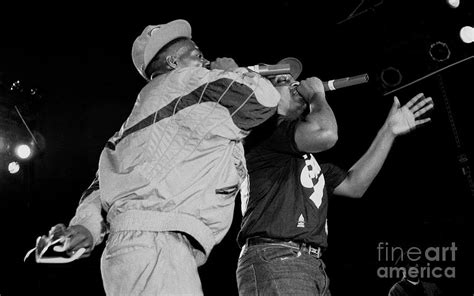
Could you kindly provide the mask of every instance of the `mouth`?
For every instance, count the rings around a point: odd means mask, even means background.
[[[294,81],[294,82],[290,84],[289,89],[290,89],[290,93],[293,97],[298,98],[302,98],[298,91],[297,90],[298,87],[300,83],[298,81]]]
[[[290,92],[293,97],[301,97],[296,88],[294,88],[290,90]]]
[[[295,89],[291,91],[291,95],[294,101],[300,104],[304,104],[304,105],[306,104],[306,100],[295,90],[297,89]]]

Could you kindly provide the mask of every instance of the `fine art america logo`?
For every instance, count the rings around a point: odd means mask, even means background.
[[[417,275],[421,278],[429,279],[430,278],[455,278],[455,268],[454,263],[456,259],[456,254],[457,248],[454,241],[450,245],[440,246],[430,246],[422,248],[416,246],[404,247],[389,244],[388,242],[379,242],[377,248],[378,261],[380,265],[377,270],[377,276],[380,278],[402,278],[405,273],[411,276]]]

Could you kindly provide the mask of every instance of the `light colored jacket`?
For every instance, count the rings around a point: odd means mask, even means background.
[[[194,237],[201,245],[205,253],[198,251],[196,257],[199,265],[204,263],[212,248],[220,242],[231,226],[235,197],[247,175],[242,141],[252,128],[260,124],[275,113],[280,96],[269,81],[254,73],[249,73],[241,68],[233,72],[192,67],[172,71],[157,77],[148,83],[141,91],[130,115],[121,128],[107,143],[101,154],[96,179],[84,193],[70,225],[81,224],[91,231],[96,246],[108,231],[134,230],[155,231],[182,231]],[[103,221],[102,210],[107,213],[107,222]]]

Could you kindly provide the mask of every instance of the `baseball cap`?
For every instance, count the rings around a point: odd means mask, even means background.
[[[288,57],[279,61],[277,64],[289,64],[290,66],[290,73],[295,80],[297,80],[297,79],[301,73],[303,68],[302,63],[296,58],[292,57]]]
[[[143,31],[135,40],[132,47],[132,59],[135,66],[139,73],[147,80],[149,80],[145,73],[145,69],[156,54],[167,44],[171,41],[177,38],[184,37],[191,38],[191,26],[186,20],[178,19],[165,24],[155,25],[148,25]]]

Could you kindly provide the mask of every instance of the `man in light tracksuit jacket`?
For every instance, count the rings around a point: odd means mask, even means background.
[[[101,267],[104,289],[108,295],[202,295],[202,290],[197,267],[205,263],[213,247],[221,241],[231,226],[235,198],[247,175],[242,141],[253,128],[261,124],[275,113],[280,95],[268,80],[253,72],[238,67],[232,59],[222,58],[211,64],[211,70],[206,68],[209,64],[191,38],[191,27],[186,20],[176,20],[166,24],[147,27],[133,44],[132,55],[135,66],[148,83],[140,92],[131,113],[120,129],[107,143],[101,154],[96,178],[84,193],[74,216],[65,232],[70,239],[68,252],[72,254],[82,248],[87,249],[82,257],[88,256],[94,247],[108,234],[107,243],[101,258]],[[106,219],[101,213],[106,212]]]

